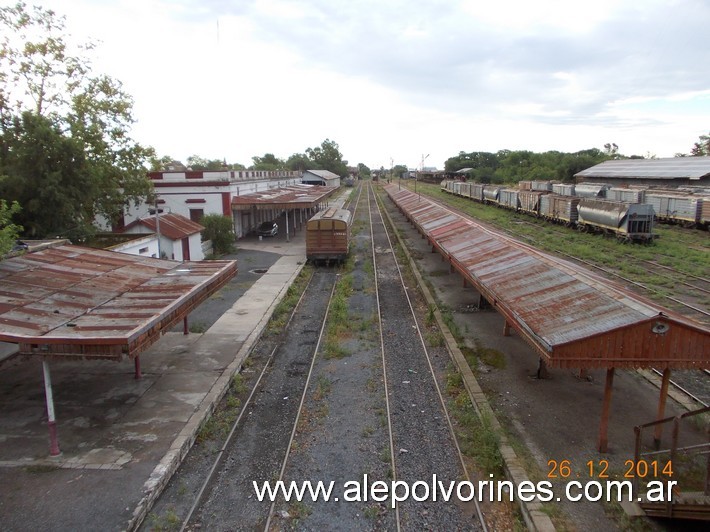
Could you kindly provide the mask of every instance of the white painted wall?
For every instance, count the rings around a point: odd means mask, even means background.
[[[149,234],[142,238],[138,238],[129,242],[110,247],[109,250],[119,252],[135,255],[151,257],[157,258],[158,254],[158,244],[157,235],[153,234]]]

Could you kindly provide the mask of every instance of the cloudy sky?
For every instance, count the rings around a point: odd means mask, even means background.
[[[710,132],[710,47],[706,39],[710,21],[710,1],[702,0],[293,0],[26,0],[64,14],[73,36],[100,42],[94,60],[95,70],[118,78],[135,100],[135,139],[179,160],[194,154],[250,165],[252,156],[269,152],[283,158],[334,139],[350,164],[364,163],[373,168],[393,164],[419,165],[443,167],[445,160],[461,151],[543,150],[576,151],[616,143],[623,154],[665,157],[688,152],[699,136]]]

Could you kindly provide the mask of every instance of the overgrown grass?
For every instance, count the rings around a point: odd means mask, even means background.
[[[488,474],[492,474],[498,478],[504,478],[503,459],[499,449],[499,438],[492,425],[490,417],[486,415],[479,416],[474,409],[467,391],[463,385],[463,378],[457,370],[451,369],[448,373],[446,379],[446,389],[450,398],[449,407],[452,414],[457,423],[456,431],[462,453],[471,458]]]
[[[189,324],[189,325],[188,329],[190,333],[197,334],[202,334],[207,331],[208,327],[205,323],[201,322],[196,322]]]
[[[615,268],[634,261],[650,260],[673,268],[682,273],[704,277],[710,269],[710,240],[705,232],[656,223],[653,231],[658,237],[649,245],[632,245],[621,243],[614,237],[579,232],[575,229],[520,214],[494,206],[482,204],[443,192],[438,185],[420,183],[421,192],[445,202],[479,220],[493,224],[519,238],[526,240],[547,251],[566,253],[605,267]],[[632,280],[646,284],[652,288],[664,286],[668,279],[658,282],[664,278],[651,274],[640,264],[635,270],[627,272]]]
[[[273,335],[282,332],[288,320],[290,315],[297,304],[301,296],[314,272],[314,267],[311,265],[305,265],[295,280],[288,288],[284,297],[275,308],[265,333],[267,335]]]
[[[173,508],[168,508],[162,515],[158,515],[152,512],[148,518],[150,530],[157,532],[163,532],[179,530],[182,524],[182,521]]]
[[[203,424],[198,431],[196,439],[196,443],[203,443],[210,440],[225,439],[237,417],[242,406],[242,401],[240,397],[248,392],[248,388],[241,374],[236,374],[232,379],[223,401],[212,414]]]

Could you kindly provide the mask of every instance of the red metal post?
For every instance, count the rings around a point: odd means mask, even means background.
[[[614,374],[614,368],[612,367],[607,369],[606,379],[603,402],[598,447],[598,451],[605,454],[608,450],[608,423]]]
[[[187,315],[186,315],[183,320],[183,333],[184,335],[188,335],[189,333],[188,323],[188,319]]]
[[[662,420],[665,416],[665,410],[671,371],[667,366],[663,372],[662,382],[660,392],[657,415],[657,420]],[[663,428],[663,424],[660,423],[656,425],[654,432],[654,445],[656,449],[660,449],[661,440]]]
[[[134,359],[135,375],[135,379],[141,379],[142,377],[141,369],[140,364],[140,356],[136,355]]]
[[[50,456],[57,456],[61,454],[58,443],[58,435],[54,408],[52,387],[50,369],[47,360],[42,360],[45,390],[45,395],[48,418],[48,425],[50,440]]]
[[[510,325],[507,320],[504,321],[503,336],[509,337],[510,335]]]

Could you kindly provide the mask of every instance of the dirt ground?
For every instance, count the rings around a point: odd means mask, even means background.
[[[479,295],[471,287],[464,288],[461,276],[450,272],[448,265],[395,209],[390,209],[421,271],[434,287],[437,300],[452,311],[453,316],[469,347],[484,347],[493,349],[500,358],[499,368],[483,364],[474,370],[499,419],[513,436],[513,440],[529,452],[528,465],[538,470],[538,480],[545,479],[551,468],[549,461],[569,461],[572,473],[569,479],[582,482],[599,479],[589,475],[587,462],[592,461],[595,466],[602,460],[609,460],[611,474],[624,472],[624,462],[634,457],[634,426],[655,420],[659,390],[635,372],[617,370],[615,374],[608,437],[610,451],[604,455],[596,451],[606,371],[590,371],[584,379],[576,371],[551,369],[546,379],[537,379],[538,355],[517,335],[503,336],[504,319],[493,310],[478,310]],[[563,516],[565,528],[581,530],[609,530],[626,528],[626,524],[610,518],[601,503],[565,502],[564,495],[559,503],[551,504],[550,513]],[[672,528],[667,522],[647,520],[641,527],[661,529]],[[681,408],[669,399],[666,409],[666,416],[682,413]],[[668,444],[671,434],[666,430],[663,444]],[[686,523],[682,529],[687,530],[692,524]]]

